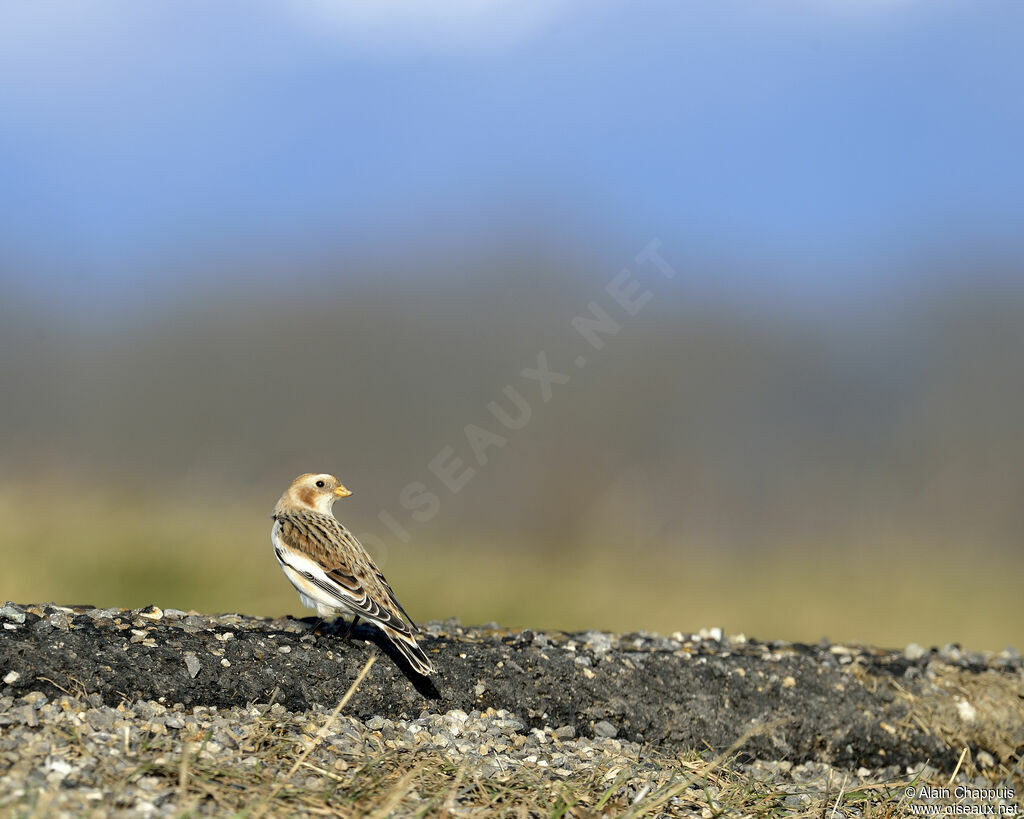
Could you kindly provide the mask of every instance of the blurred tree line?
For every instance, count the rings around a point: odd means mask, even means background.
[[[60,306],[8,292],[0,307],[0,482],[30,483],[57,501],[80,480],[139,494],[197,495],[258,501],[268,512],[285,482],[302,470],[334,471],[363,498],[364,526],[387,540],[396,524],[416,537],[429,526],[431,539],[468,534],[501,547],[517,544],[572,549],[598,544],[633,548],[694,544],[735,549],[799,543],[846,544],[896,538],[910,543],[1019,549],[1024,528],[1024,365],[1024,295],[1019,276],[969,266],[827,310],[803,310],[799,287],[773,307],[708,294],[692,269],[670,282],[637,267],[632,275],[651,298],[636,315],[628,315],[605,289],[616,269],[526,252],[418,275],[371,269],[268,270],[190,278],[173,287],[140,283],[119,296]],[[596,350],[571,325],[595,303],[619,324]],[[476,471],[459,492],[451,492],[430,464],[442,451]],[[530,418],[521,430],[503,427],[487,404],[514,410],[507,386],[529,403]],[[563,381],[546,385],[522,374],[541,355]],[[426,507],[409,503],[411,483],[437,497],[429,521]],[[486,463],[481,465],[466,434],[468,424],[485,434]]]

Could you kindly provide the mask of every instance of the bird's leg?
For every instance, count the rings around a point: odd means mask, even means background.
[[[348,639],[360,618],[358,615],[354,615],[347,629],[343,639]]]
[[[317,634],[319,629],[323,626],[325,622],[325,618],[319,618],[316,623],[312,626],[310,630],[313,635]]]

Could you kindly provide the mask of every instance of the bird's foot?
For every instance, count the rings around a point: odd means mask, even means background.
[[[351,635],[353,630],[360,619],[358,615],[357,615],[352,618],[344,635],[343,639],[348,640]]]

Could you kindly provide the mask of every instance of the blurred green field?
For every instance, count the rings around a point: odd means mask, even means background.
[[[380,563],[403,603],[418,621],[456,617],[469,624],[496,621],[504,626],[555,629],[651,630],[666,634],[714,626],[760,639],[859,641],[893,648],[913,642],[926,646],[957,642],[973,649],[997,650],[1022,643],[1024,609],[1015,601],[1024,582],[1024,566],[1019,556],[980,549],[888,542],[848,544],[798,544],[753,556],[734,553],[715,556],[705,547],[686,551],[671,547],[563,549],[556,543],[505,543],[484,535],[457,543],[394,541]],[[56,504],[50,494],[12,488],[0,491],[0,543],[4,556],[0,600],[133,607],[149,604],[210,612],[236,611],[265,616],[308,615],[271,554],[268,498],[217,506],[205,500],[115,495],[86,487]],[[358,533],[361,512],[368,523],[371,513],[347,502],[344,519]]]

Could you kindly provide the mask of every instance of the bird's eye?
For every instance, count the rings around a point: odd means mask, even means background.
[[[317,480],[315,485],[319,488],[323,488],[325,486],[325,482],[322,480]]]

